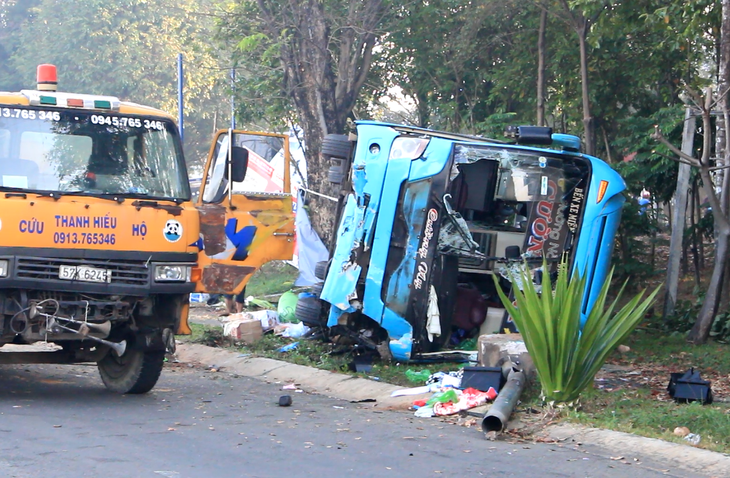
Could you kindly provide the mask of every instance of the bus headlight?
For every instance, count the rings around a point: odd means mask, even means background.
[[[155,282],[181,282],[190,281],[191,267],[182,265],[157,265],[155,268],[155,276],[154,278]]]
[[[408,159],[413,160],[419,158],[423,153],[428,145],[430,140],[427,138],[422,138],[411,136],[400,136],[393,141],[389,156],[389,160],[396,159]]]
[[[9,261],[7,260],[0,260],[0,277],[7,277],[9,272]]]

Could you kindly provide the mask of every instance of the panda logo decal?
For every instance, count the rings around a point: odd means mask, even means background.
[[[176,242],[182,237],[183,231],[183,227],[180,222],[172,219],[167,221],[164,227],[163,232],[164,236],[168,242]]]

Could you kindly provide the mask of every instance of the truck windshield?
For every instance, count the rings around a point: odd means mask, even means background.
[[[190,193],[185,164],[182,154],[177,129],[173,122],[159,117],[136,116],[85,110],[0,105],[0,186],[6,188],[79,194],[107,194],[151,197],[161,199],[189,199]]]

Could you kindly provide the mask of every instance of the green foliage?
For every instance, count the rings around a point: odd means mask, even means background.
[[[617,235],[617,246],[614,250],[614,261],[617,277],[622,280],[631,278],[634,285],[642,284],[656,273],[651,254],[658,241],[657,237],[666,221],[655,209],[648,207],[642,211],[637,201],[644,189],[651,192],[653,202],[662,203],[671,200],[676,188],[678,163],[670,158],[667,149],[659,146],[649,136],[658,124],[667,137],[678,145],[681,141],[684,114],[682,106],[674,106],[659,109],[646,117],[634,116],[622,120],[617,124],[623,135],[613,143],[621,157],[631,160],[618,162],[613,166],[625,180],[628,193]]]
[[[647,321],[647,327],[660,331],[668,335],[678,335],[684,337],[691,329],[696,321],[697,316],[702,306],[702,302],[705,295],[695,288],[694,293],[695,300],[679,300],[675,305],[675,310],[673,314],[665,317],[658,316],[654,317]]]
[[[209,40],[213,29],[209,0],[163,0],[155,2],[122,0],[80,0],[72,2],[61,2],[54,0],[35,0],[31,2],[20,1],[16,4],[15,11],[22,5],[27,9],[13,16],[12,42],[1,41],[9,61],[0,61],[0,90],[13,90],[35,88],[35,70],[38,63],[53,63],[58,67],[59,90],[116,96],[123,100],[157,107],[177,116],[177,57],[180,52],[184,55],[185,95],[185,151],[189,164],[200,165],[210,145],[210,134],[216,126],[225,126],[229,108],[225,91],[227,72],[221,70]]]
[[[298,269],[283,261],[273,261],[265,264],[255,272],[246,287],[246,296],[260,297],[275,294],[282,293],[291,289],[298,275]]]
[[[608,276],[582,328],[581,323],[581,309],[586,280],[577,273],[572,275],[564,261],[559,267],[554,289],[549,274],[543,274],[542,294],[533,282],[529,269],[525,265],[519,275],[512,280],[516,307],[503,292],[495,276],[495,282],[501,301],[512,317],[523,337],[526,346],[535,365],[545,399],[549,402],[565,403],[570,404],[578,399],[581,392],[589,385],[611,351],[625,339],[642,319],[654,300],[659,287],[642,301],[643,293],[637,295],[614,315],[614,310],[621,299],[622,290],[607,310],[606,303],[613,270]],[[543,270],[548,270],[547,264],[543,264]]]

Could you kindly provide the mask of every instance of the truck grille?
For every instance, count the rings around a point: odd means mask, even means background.
[[[59,270],[61,265],[81,265],[111,270],[112,278],[111,283],[143,286],[149,284],[149,269],[146,261],[134,260],[119,260],[85,259],[41,257],[29,257],[17,256],[15,268],[15,277],[18,279],[51,280],[59,281]]]

